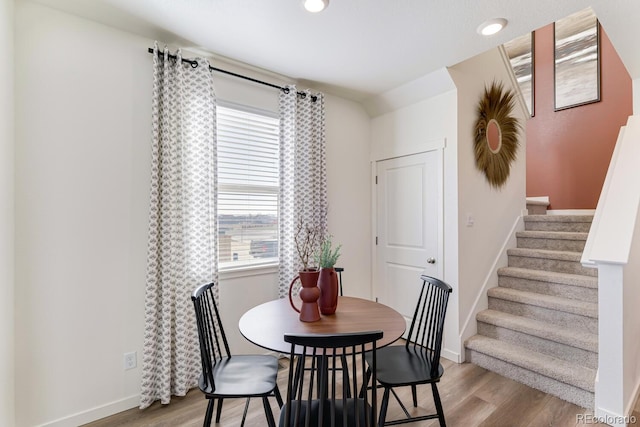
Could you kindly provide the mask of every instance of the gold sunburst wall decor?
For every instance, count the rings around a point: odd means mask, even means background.
[[[511,163],[515,160],[519,144],[518,135],[521,126],[517,119],[512,116],[515,100],[515,94],[510,90],[505,90],[502,84],[493,82],[489,88],[485,87],[484,94],[478,105],[477,112],[478,117],[475,126],[474,148],[476,167],[484,173],[491,186],[498,188],[502,187],[509,176]]]

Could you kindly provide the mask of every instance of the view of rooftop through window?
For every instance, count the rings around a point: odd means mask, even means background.
[[[218,153],[218,188],[219,260],[221,269],[276,263],[278,259],[278,200],[279,178],[279,119],[270,113],[218,106],[217,113]]]

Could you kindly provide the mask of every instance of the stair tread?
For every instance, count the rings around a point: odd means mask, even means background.
[[[537,222],[592,222],[593,218],[593,215],[526,215],[524,217],[524,221]]]
[[[478,322],[482,322],[512,330],[570,346],[593,352],[598,352],[598,336],[592,333],[559,326],[544,322],[495,310],[488,309],[480,312],[476,318]]]
[[[505,277],[502,284],[514,287],[499,286],[488,290],[486,295],[492,300],[490,308],[477,314],[476,319],[487,335],[505,338],[506,341],[481,335],[472,336],[465,343],[465,347],[478,355],[479,360],[492,360],[500,366],[507,367],[511,365],[530,372],[525,375],[541,375],[555,381],[581,389],[586,393],[594,393],[596,370],[579,363],[593,366],[593,354],[598,352],[598,336],[590,325],[598,316],[598,304],[594,302],[593,289],[598,289],[598,278],[588,275],[594,272],[573,263],[581,263],[582,251],[577,251],[588,238],[588,229],[594,215],[526,215],[524,219],[527,230],[516,232],[516,236],[520,244],[534,248],[508,248],[509,262],[521,267],[503,267],[498,270],[498,276]],[[576,293],[588,300],[569,299]],[[562,326],[552,323],[557,316],[562,320]],[[561,271],[538,270],[542,266]],[[574,250],[541,249],[561,247]],[[502,312],[500,307],[515,314]],[[576,287],[555,287],[558,285],[567,285]],[[578,325],[587,325],[586,331]],[[572,360],[563,360],[550,354]],[[562,356],[566,351],[571,357]],[[532,313],[534,318],[524,317]],[[533,309],[526,306],[540,308],[545,310]]]
[[[488,297],[491,297],[544,308],[594,318],[598,318],[598,304],[579,300],[575,300],[561,297],[542,294],[503,287],[495,287],[489,289],[487,293]]]
[[[559,231],[546,231],[528,230],[516,232],[516,237],[523,238],[551,239],[566,240],[582,240],[586,241],[589,233],[583,232]]]
[[[545,270],[539,270],[516,267],[503,267],[498,270],[498,276],[504,276],[548,282],[584,287],[588,288],[597,289],[598,285],[598,281],[597,277],[591,276],[587,276],[578,274],[564,273]]]
[[[553,259],[555,260],[574,261],[579,262],[582,257],[582,252],[541,249],[519,248],[512,248],[507,250],[507,255],[537,258]]]
[[[560,359],[523,348],[519,346],[476,334],[465,342],[465,347],[471,350],[493,357],[522,368],[527,369],[556,380],[579,388],[594,393],[596,370],[574,364]]]

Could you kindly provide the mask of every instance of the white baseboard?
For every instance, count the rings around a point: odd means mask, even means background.
[[[640,379],[639,377],[638,381],[635,386],[632,395],[632,399],[628,402],[626,407],[625,410],[625,414],[632,415],[634,410],[635,404],[639,396],[640,390]],[[637,422],[637,420],[633,423]]]
[[[488,289],[497,285],[497,270],[501,267],[508,265],[508,260],[506,252],[509,247],[516,247],[516,232],[524,229],[523,217],[517,217],[509,234],[505,240],[493,263],[491,268],[485,277],[483,284],[475,299],[474,303],[464,322],[459,338],[461,347],[459,347],[464,349],[464,342],[469,338],[477,333],[477,324],[475,321],[477,313],[487,308],[488,301],[486,296]],[[464,352],[461,356],[460,362],[464,361]]]
[[[74,414],[40,425],[39,427],[75,427],[107,417],[129,409],[138,407],[140,403],[140,395],[138,394],[126,398],[93,408]]]
[[[589,424],[594,424],[598,422],[609,425],[613,427],[626,427],[629,425],[634,425],[638,422],[636,421],[633,415],[624,415],[616,414],[600,408],[596,408],[595,415],[595,419],[585,419],[582,423],[578,422],[575,424],[578,426],[582,424],[588,425]],[[632,423],[632,418],[634,419]]]
[[[443,357],[454,362],[458,363],[462,363],[463,361],[461,357],[460,353],[455,352],[442,347],[441,352],[441,357]]]

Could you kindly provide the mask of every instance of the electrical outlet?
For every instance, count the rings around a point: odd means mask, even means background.
[[[124,354],[124,370],[128,370],[136,368],[137,365],[136,352],[130,352]]]

